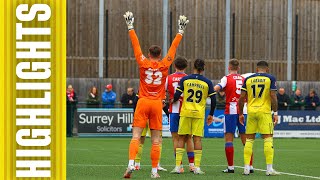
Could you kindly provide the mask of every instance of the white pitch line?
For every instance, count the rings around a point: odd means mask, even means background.
[[[115,165],[99,164],[66,164],[69,166],[83,166],[100,167],[125,167],[128,165]],[[298,174],[289,173],[283,172],[278,172],[281,174],[292,176],[302,177],[316,179],[320,179],[320,177],[311,176]],[[200,166],[209,167],[223,167],[227,165],[202,165]],[[267,170],[262,169],[254,168],[254,170],[265,172]],[[173,165],[160,165],[166,167],[171,166],[175,166]],[[242,168],[242,169],[245,167],[239,166],[235,166],[233,167]],[[149,167],[152,165],[142,165],[141,166]]]
[[[303,177],[307,178],[320,179],[320,177],[310,176],[297,174],[282,172],[278,172],[281,174],[289,175],[292,176]],[[262,169],[254,168],[254,170],[256,170],[266,172],[266,170]],[[233,166],[236,167],[244,169],[243,168],[245,167],[239,166]]]

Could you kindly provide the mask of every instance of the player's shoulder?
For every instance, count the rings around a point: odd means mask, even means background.
[[[206,77],[201,75],[200,77],[199,75],[199,80],[206,82],[209,86],[213,86],[213,84],[211,80]]]
[[[266,77],[273,81],[276,79],[273,75],[266,73],[257,73],[254,75],[252,76],[261,77]]]
[[[182,77],[180,81],[183,81],[189,79],[193,79],[193,77],[191,73],[190,75],[186,75]]]

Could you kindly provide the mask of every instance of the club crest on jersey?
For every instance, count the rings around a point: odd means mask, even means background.
[[[141,55],[141,61],[144,61],[146,58],[144,55]]]
[[[168,56],[167,59],[168,61],[172,61],[172,57],[170,56]]]

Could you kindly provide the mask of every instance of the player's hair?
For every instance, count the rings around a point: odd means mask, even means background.
[[[158,57],[161,53],[161,47],[157,45],[152,45],[151,47],[150,45],[149,52],[152,57]]]
[[[236,59],[231,59],[229,62],[230,71],[231,70],[238,70],[239,66],[239,61]]]
[[[188,65],[187,59],[184,57],[179,56],[179,57],[176,58],[174,62],[175,67],[179,70],[183,70],[186,69],[186,68]]]
[[[265,61],[260,61],[257,63],[257,67],[262,68],[267,68],[268,67],[268,63]]]
[[[195,69],[200,72],[203,71],[204,71],[204,69],[205,63],[203,59],[196,59],[194,63],[194,69]]]

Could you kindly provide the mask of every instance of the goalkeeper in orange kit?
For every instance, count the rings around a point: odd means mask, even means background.
[[[149,119],[149,126],[151,130],[151,139],[152,143],[151,152],[152,169],[151,174],[151,178],[158,178],[160,177],[157,171],[157,168],[160,155],[160,144],[161,138],[160,134],[162,129],[162,101],[165,97],[165,83],[169,68],[173,61],[177,49],[187,24],[189,22],[185,16],[180,16],[179,21],[179,31],[172,43],[167,55],[161,60],[161,48],[156,45],[152,45],[149,49],[148,58],[143,55],[141,49],[137,36],[133,27],[134,18],[132,12],[126,12],[124,15],[125,20],[128,27],[129,33],[133,48],[135,57],[138,64],[140,73],[139,98],[134,116],[133,125],[133,133],[129,148],[129,160],[128,167],[125,172],[123,178],[130,178],[132,173],[135,169],[134,164],[134,160],[139,148],[141,134]]]

